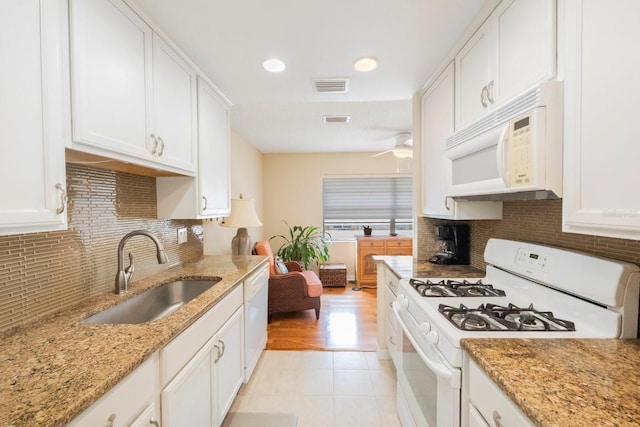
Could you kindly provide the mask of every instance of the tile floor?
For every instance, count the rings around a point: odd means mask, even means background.
[[[360,426],[373,427],[400,427],[396,412],[396,378],[393,363],[389,360],[378,360],[376,352],[273,351],[265,351],[249,383],[242,387],[231,410],[243,412],[289,412],[298,414],[298,427],[356,427]]]

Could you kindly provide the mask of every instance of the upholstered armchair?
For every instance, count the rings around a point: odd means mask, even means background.
[[[279,273],[276,269],[275,257],[268,241],[261,241],[256,243],[252,253],[259,255],[264,255],[269,258],[270,272],[268,287],[268,318],[270,322],[274,314],[292,312],[310,309],[315,309],[316,319],[319,318],[323,288],[320,280],[314,272],[309,270],[303,270],[298,262],[285,262],[287,273]]]

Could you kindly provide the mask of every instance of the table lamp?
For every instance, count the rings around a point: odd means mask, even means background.
[[[247,227],[254,227],[263,226],[256,213],[253,199],[244,199],[241,193],[239,199],[231,198],[231,213],[220,226],[227,227],[238,227],[237,233],[232,240],[231,246],[232,250],[232,255],[251,255],[252,245],[251,239],[247,231]]]

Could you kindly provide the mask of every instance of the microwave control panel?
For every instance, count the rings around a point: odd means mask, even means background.
[[[534,125],[532,116],[526,116],[509,123],[509,138],[508,142],[509,146],[510,182],[510,187],[515,187],[528,186],[534,184],[534,171],[535,173],[533,151]]]

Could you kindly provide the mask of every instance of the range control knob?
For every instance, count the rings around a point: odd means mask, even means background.
[[[431,328],[431,326],[429,322],[424,322],[418,326],[420,331],[421,332],[426,335],[430,332]]]
[[[438,342],[439,338],[437,331],[430,331],[426,336],[427,341],[433,344],[435,344]]]

